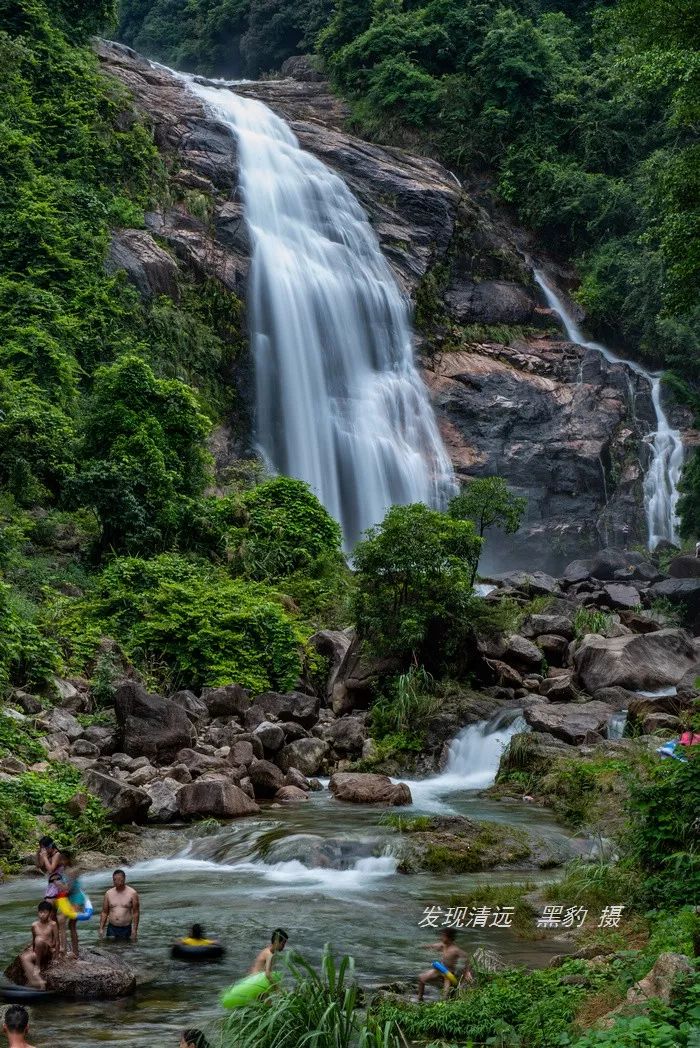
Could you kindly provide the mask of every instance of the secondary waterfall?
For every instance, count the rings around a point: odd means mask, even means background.
[[[652,550],[663,540],[678,544],[678,527],[677,504],[679,496],[678,484],[680,480],[683,462],[683,447],[680,432],[671,428],[661,401],[661,375],[649,371],[637,363],[622,358],[601,344],[585,338],[570,311],[561,298],[548,283],[541,272],[534,270],[532,274],[543,292],[548,305],[560,316],[567,335],[570,341],[599,353],[611,363],[622,363],[631,371],[647,380],[651,389],[651,397],[656,419],[656,430],[651,435],[651,461],[644,480],[644,497],[648,536],[648,547]]]
[[[256,376],[256,438],[262,454],[276,471],[305,480],[342,527],[347,549],[351,548],[366,527],[380,522],[390,505],[420,502],[438,506],[454,488],[452,468],[443,446],[428,397],[414,362],[408,305],[398,287],[364,211],[340,177],[300,146],[290,128],[263,103],[188,78],[192,91],[203,100],[214,117],[230,126],[238,142],[241,187],[253,246],[249,283],[248,308]]]

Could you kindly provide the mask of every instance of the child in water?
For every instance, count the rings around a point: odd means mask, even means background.
[[[460,981],[473,981],[473,975],[470,968],[467,955],[456,943],[456,935],[454,930],[450,928],[445,928],[440,930],[440,941],[426,945],[424,948],[436,951],[439,957],[439,963],[446,968],[449,974],[444,974],[434,966],[420,974],[418,981],[418,1002],[423,1001],[426,983],[443,980],[443,993],[446,997]],[[457,968],[463,959],[464,965],[461,976],[457,977]]]

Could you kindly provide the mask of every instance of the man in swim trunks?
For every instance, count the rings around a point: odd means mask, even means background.
[[[288,935],[283,929],[279,928],[272,933],[271,940],[271,944],[259,952],[253,965],[250,970],[250,974],[264,973],[269,978],[271,972],[274,959],[276,953],[283,951],[288,940]]]
[[[454,977],[458,982],[473,981],[473,975],[470,968],[467,955],[455,942],[456,936],[455,931],[450,928],[445,928],[440,931],[440,942],[427,944],[424,948],[437,952],[441,963]],[[432,967],[419,975],[418,984],[418,1001],[422,1002],[427,983],[442,980],[443,984],[443,992],[445,996],[458,984],[436,968]],[[461,976],[457,977],[457,969],[461,960],[465,962]]]
[[[26,1009],[19,1005],[14,1005],[6,1009],[3,1019],[3,1030],[8,1042],[8,1048],[33,1048],[26,1039],[29,1027],[29,1015]]]
[[[140,903],[139,896],[136,890],[126,885],[126,873],[122,870],[116,870],[113,875],[113,887],[105,893],[100,921],[100,938],[104,938],[106,929],[106,936],[117,941],[126,941],[137,942],[138,930],[140,915]]]
[[[43,900],[38,907],[38,918],[32,925],[32,943],[19,956],[28,986],[45,991],[46,985],[42,973],[58,951],[59,943],[58,927],[53,919],[53,908],[50,902]]]

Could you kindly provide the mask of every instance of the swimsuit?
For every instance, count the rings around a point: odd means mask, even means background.
[[[107,932],[106,934],[108,938],[113,938],[117,940],[126,940],[130,938],[132,933],[132,924],[125,926],[115,926],[109,923],[107,927]]]

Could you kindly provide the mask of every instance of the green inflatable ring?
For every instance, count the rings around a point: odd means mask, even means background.
[[[277,978],[273,975],[271,980],[263,971],[246,977],[233,984],[228,990],[224,992],[220,1000],[221,1006],[227,1009],[233,1009],[247,1005],[254,1002],[271,989]]]

